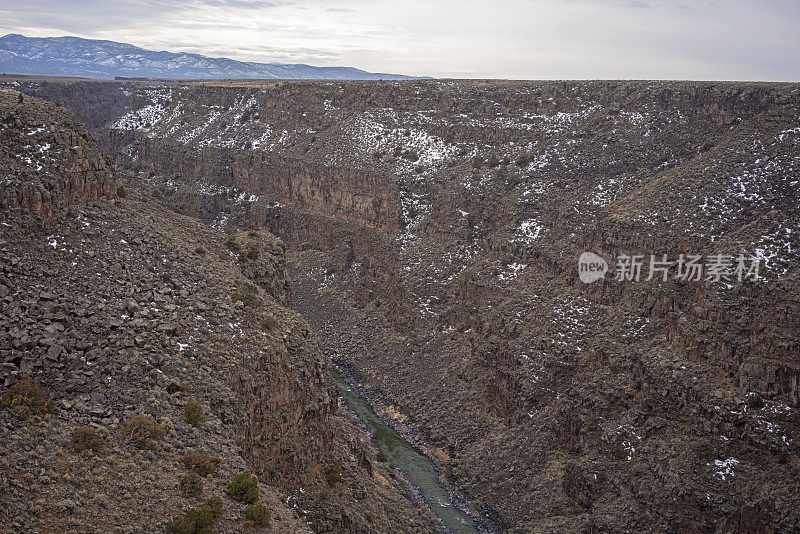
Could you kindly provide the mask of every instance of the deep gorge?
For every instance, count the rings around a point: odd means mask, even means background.
[[[324,357],[346,366],[382,415],[403,435],[416,436],[459,489],[507,532],[644,530],[686,532],[788,531],[797,525],[797,412],[800,374],[800,294],[797,277],[800,92],[796,84],[661,82],[475,82],[469,81],[216,83],[22,82],[19,90],[60,102],[85,123],[125,177],[179,213],[196,217],[220,233],[265,229],[284,241],[294,309],[309,322]],[[609,258],[628,254],[737,253],[744,248],[767,255],[766,284],[628,283],[612,279],[585,286],[576,278],[579,253],[589,249]],[[347,522],[319,522],[313,527],[322,532],[359,530]],[[716,463],[734,458],[739,466],[735,477],[721,477]],[[283,466],[274,466],[275,482],[285,477]],[[303,473],[281,482],[288,491]]]

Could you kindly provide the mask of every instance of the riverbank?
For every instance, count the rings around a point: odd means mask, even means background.
[[[397,427],[390,418],[377,412],[375,406],[379,404],[365,388],[358,386],[359,382],[348,369],[339,362],[334,362],[332,373],[345,407],[362,430],[370,435],[374,443],[386,456],[387,460],[395,468],[408,492],[417,504],[429,511],[436,522],[440,532],[455,534],[490,534],[498,531],[491,521],[461,494],[452,482],[442,475],[441,467],[422,440]]]

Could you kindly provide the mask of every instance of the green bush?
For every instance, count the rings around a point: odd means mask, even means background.
[[[764,401],[762,397],[757,394],[752,394],[747,397],[746,402],[747,406],[752,409],[758,410],[764,407]]]
[[[329,487],[333,487],[342,480],[341,472],[342,468],[341,463],[337,460],[336,460],[325,466],[324,471],[325,479]]]
[[[256,479],[249,473],[245,472],[236,475],[227,486],[227,492],[231,499],[235,501],[247,504],[254,504],[258,499],[258,489]]]
[[[200,451],[191,451],[180,456],[180,460],[187,469],[203,477],[213,474],[216,470],[218,465],[221,461],[219,457],[212,456]]]
[[[148,417],[143,415],[138,415],[133,417],[122,431],[123,435],[138,448],[143,449],[148,449],[153,447],[152,440],[162,440],[166,434],[165,428]]]
[[[714,449],[712,444],[708,440],[704,439],[696,442],[693,447],[695,455],[702,460],[708,461],[714,457]]]
[[[387,462],[388,460],[387,456],[386,455],[383,451],[378,451],[376,458],[378,462]]]
[[[219,497],[214,497],[208,500],[207,500],[204,506],[211,508],[213,518],[218,519],[222,515],[223,507],[223,500]]]
[[[180,480],[179,486],[182,494],[188,497],[194,497],[199,495],[202,493],[203,485],[203,481],[201,477],[195,473],[191,473]]]
[[[104,437],[101,433],[90,427],[86,426],[78,426],[73,430],[72,443],[74,448],[78,453],[86,450],[90,450],[95,453],[100,452],[105,446],[106,441]]]
[[[192,508],[186,511],[182,516],[178,517],[167,523],[166,528],[167,534],[212,534],[212,527],[221,514],[221,502],[217,508],[215,499],[211,499],[199,509]]]
[[[271,514],[265,505],[256,504],[247,507],[245,515],[248,522],[253,525],[263,527],[269,526],[269,524]]]
[[[184,409],[185,413],[185,418],[186,422],[196,427],[201,423],[204,418],[203,410],[200,404],[190,399],[185,405]]]

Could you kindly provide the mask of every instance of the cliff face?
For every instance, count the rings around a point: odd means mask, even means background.
[[[629,82],[416,82],[396,83],[306,83],[137,86],[129,110],[110,123],[105,142],[119,164],[138,173],[137,179],[162,193],[173,206],[219,227],[264,226],[287,242],[293,275],[293,302],[322,335],[322,349],[343,364],[374,394],[374,402],[405,431],[424,438],[449,475],[509,528],[526,532],[622,530],[747,532],[798,529],[797,460],[800,289],[798,275],[800,90],[797,85]],[[677,280],[675,264],[666,280],[647,278],[650,258],[676,260],[681,255],[715,256],[760,255],[762,280],[713,279]],[[601,255],[611,268],[603,281],[585,285],[578,279],[577,261],[585,250]],[[618,256],[643,256],[641,280],[615,280]]]
[[[230,91],[217,87],[156,87],[139,88],[132,98],[131,111],[112,124],[105,142],[112,153],[125,153],[127,158],[138,163],[138,169],[185,186],[224,188],[247,189],[250,194],[243,200],[254,202],[260,197],[267,196],[274,201],[295,206],[307,212],[381,228],[396,227],[398,219],[398,209],[390,175],[368,169],[332,168],[323,161],[300,157],[316,140],[314,127],[321,118],[309,117],[301,103],[285,107],[286,102],[274,100],[270,92],[256,90]]]
[[[14,532],[164,532],[165,523],[212,497],[222,497],[222,515],[216,519],[215,532],[241,532],[245,506],[227,497],[226,486],[241,471],[258,476],[259,501],[270,509],[274,530],[288,532],[366,532],[373,525],[388,532],[412,522],[416,532],[432,528],[425,514],[408,500],[386,466],[373,462],[376,452],[348,421],[337,415],[337,393],[318,343],[305,320],[287,307],[291,301],[285,266],[284,246],[276,237],[256,229],[225,234],[171,210],[151,191],[117,173],[86,131],[62,108],[36,98],[8,91],[0,93],[0,115],[13,135],[0,134],[0,168],[7,172],[0,218],[0,425],[4,438],[0,448],[0,479],[3,485],[0,524]],[[203,477],[198,495],[184,489],[184,478],[199,468]],[[342,481],[327,481],[323,472],[331,465],[338,466]],[[26,159],[36,153],[44,154],[40,170]],[[200,453],[202,469],[187,459]],[[39,191],[40,197],[18,191]]]
[[[3,113],[0,117],[0,136],[3,140],[0,155],[0,172],[4,176],[0,188],[0,210],[13,219],[46,224],[56,217],[62,216],[71,207],[102,198],[111,199],[115,194],[115,179],[109,158],[101,153],[95,142],[81,125],[56,105],[38,103],[32,106],[25,102],[25,97],[14,91],[0,90],[0,103]]]
[[[96,138],[101,136],[104,128],[108,123],[127,112],[135,84],[75,78],[65,83],[66,78],[55,78],[43,76],[17,76],[1,74],[0,79],[1,86],[49,101],[57,104],[62,103],[73,113],[82,127]]]

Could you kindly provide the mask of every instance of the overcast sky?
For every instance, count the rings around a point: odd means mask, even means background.
[[[284,0],[1,0],[0,5],[0,34],[19,33],[30,36],[72,35],[127,42],[149,49],[194,52],[243,60],[354,66],[373,71],[435,76],[554,79],[634,78],[639,79],[768,80],[800,81],[800,0],[467,0]]]

